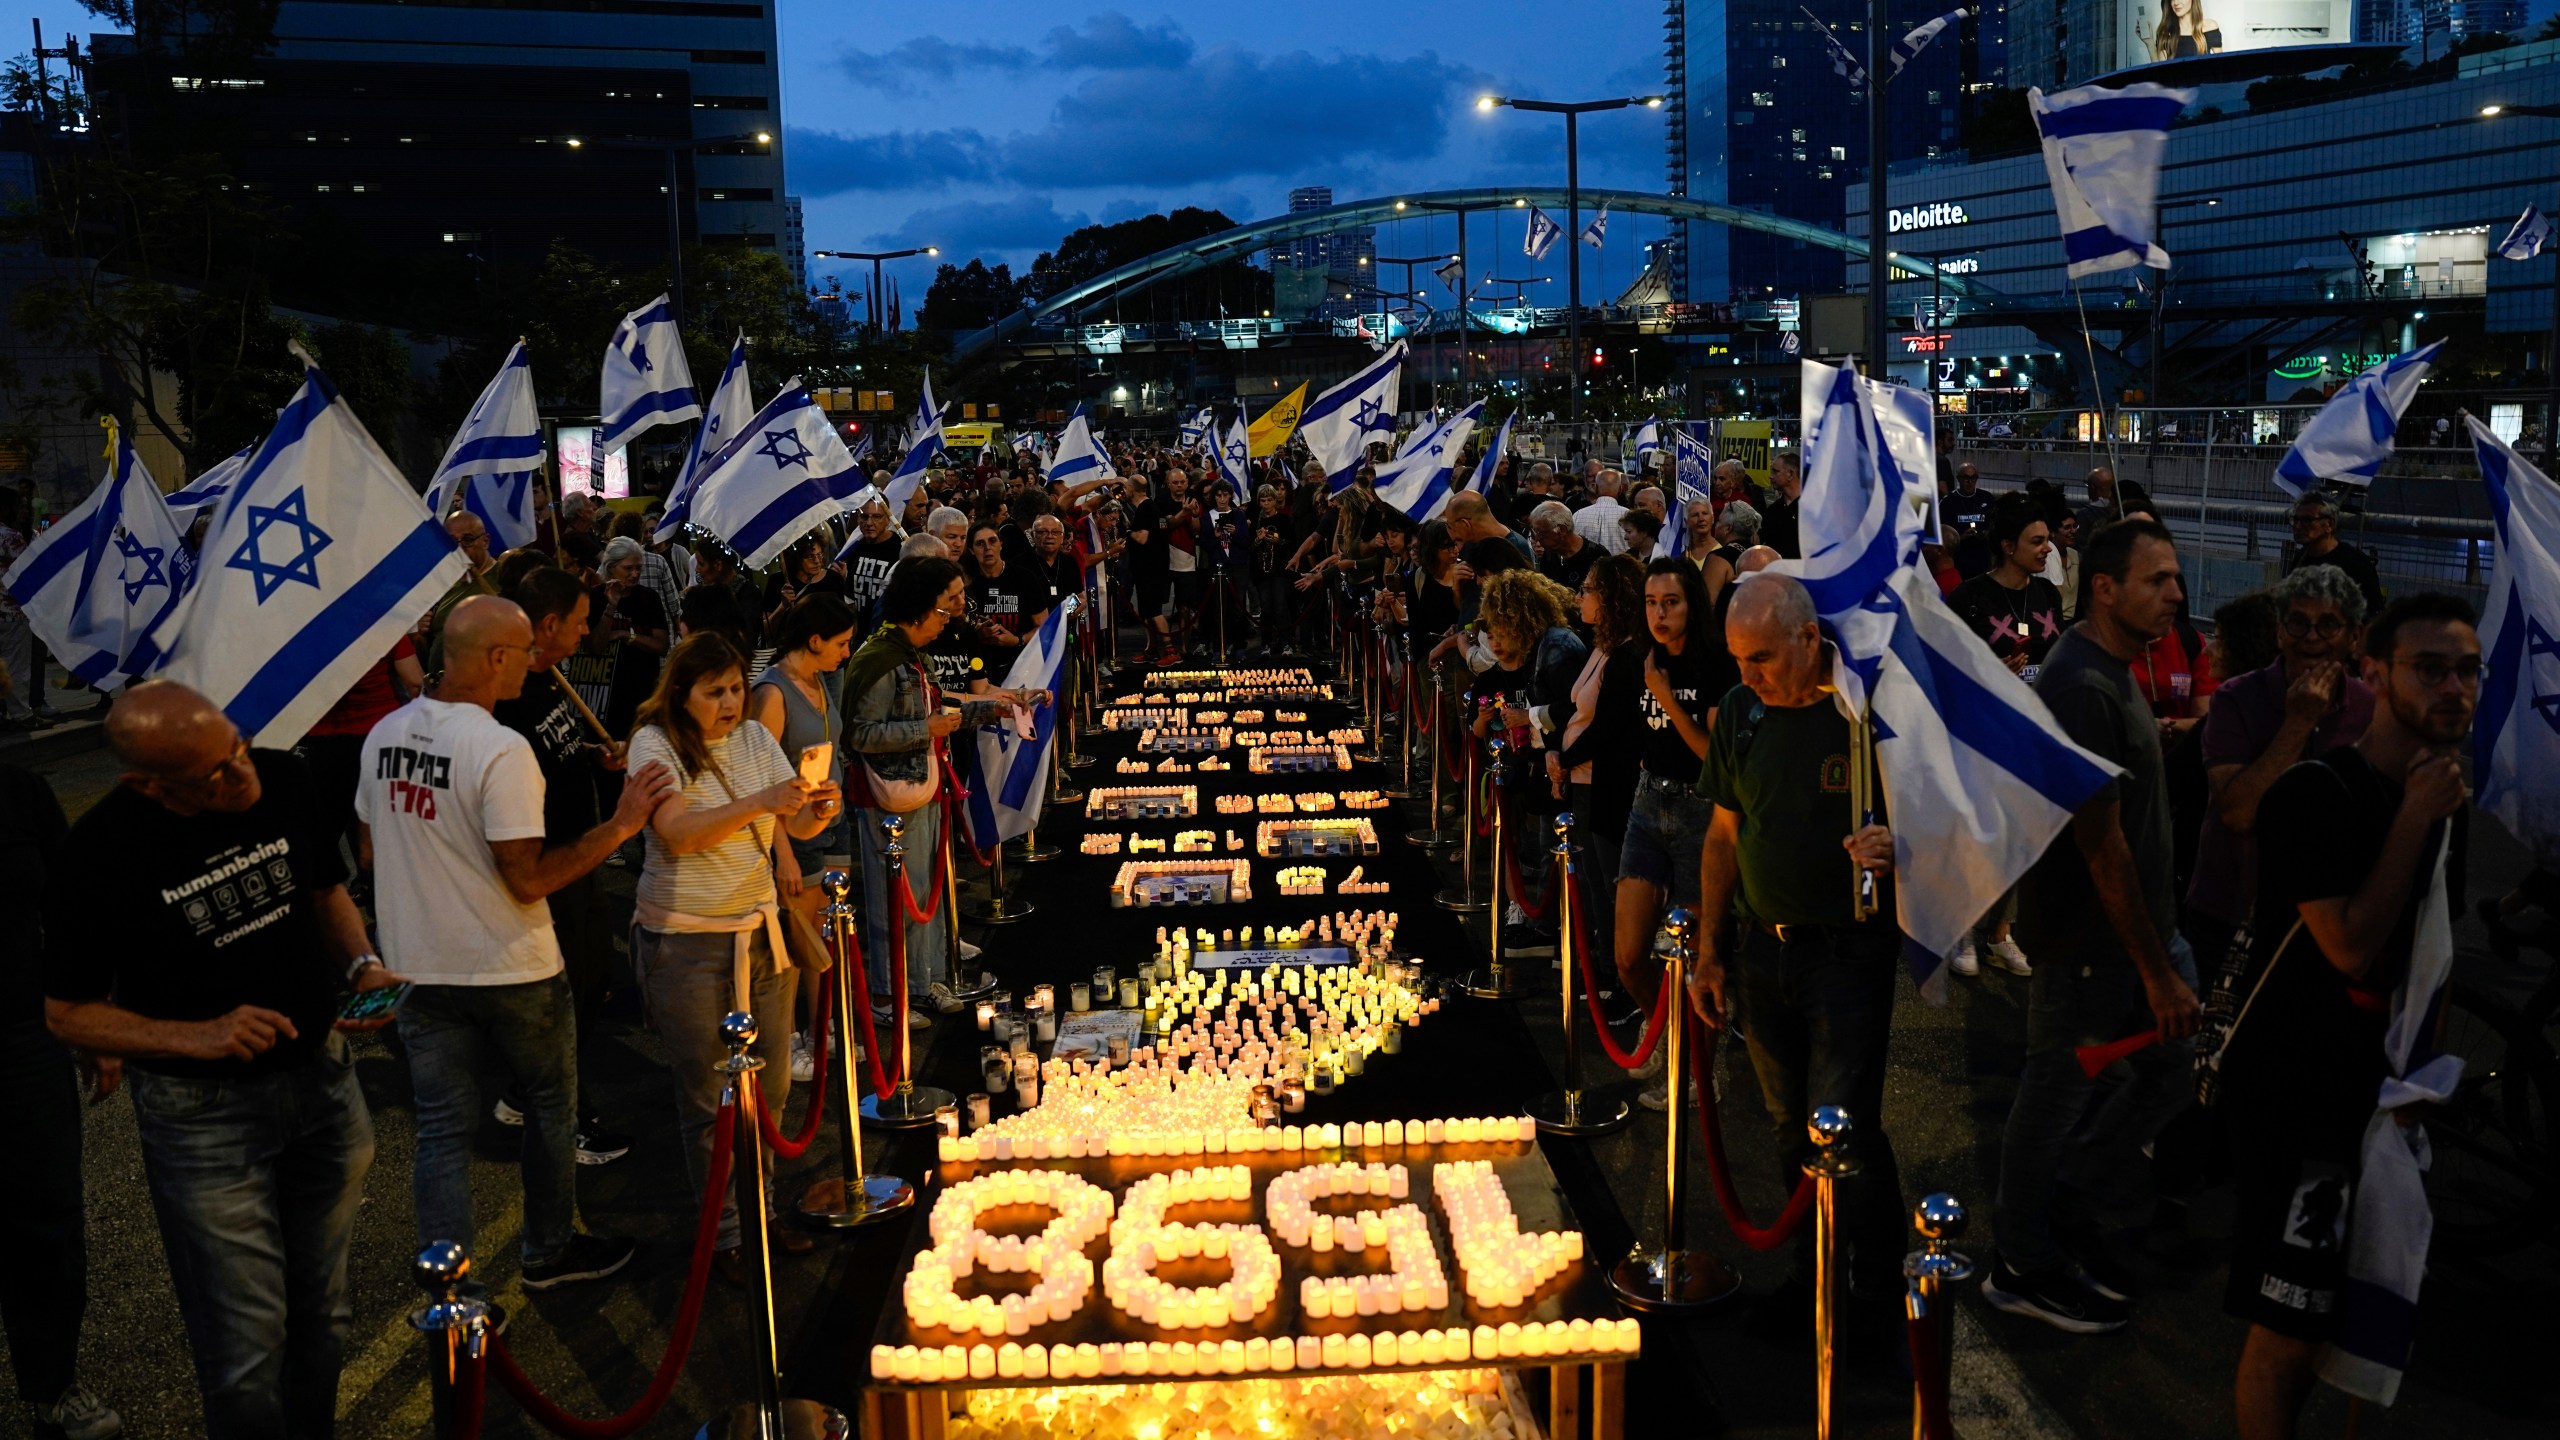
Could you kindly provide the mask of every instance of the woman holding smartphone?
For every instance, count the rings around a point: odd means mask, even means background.
[[[841,719],[840,673],[851,650],[857,622],[843,598],[821,589],[802,596],[785,611],[776,637],[776,659],[756,680],[750,696],[750,718],[772,734],[804,778],[842,786],[842,763],[832,742]],[[772,851],[779,901],[814,933],[827,900],[818,880],[825,869],[852,866],[850,832],[840,807],[816,835],[804,840],[782,835]],[[796,1080],[811,1079],[818,1034],[794,1030],[791,1065]],[[820,976],[804,967],[801,990],[813,1016]],[[816,775],[806,761],[814,754],[820,755]]]

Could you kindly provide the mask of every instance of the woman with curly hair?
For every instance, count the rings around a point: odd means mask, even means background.
[[[1536,816],[1553,814],[1557,808],[1536,752],[1547,743],[1533,716],[1539,712],[1570,713],[1573,683],[1583,666],[1588,646],[1566,623],[1572,593],[1530,568],[1505,569],[1483,581],[1477,622],[1493,664],[1478,676],[1475,689],[1481,705],[1474,729],[1480,740],[1499,722],[1509,743],[1502,774],[1505,822],[1513,839],[1509,849],[1520,858],[1516,873],[1524,885],[1542,890],[1550,858],[1542,827],[1533,825]],[[1504,922],[1523,925],[1532,919],[1516,900]]]

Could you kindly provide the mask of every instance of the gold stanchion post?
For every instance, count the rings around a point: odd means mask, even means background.
[[[852,1228],[885,1220],[913,1205],[914,1187],[896,1176],[868,1174],[862,1145],[861,1104],[865,1094],[856,1058],[854,1005],[870,1003],[867,995],[856,993],[852,976],[856,913],[848,898],[853,878],[844,869],[828,869],[820,879],[829,901],[822,917],[822,933],[832,955],[833,1016],[832,1065],[838,1094],[842,1177],[812,1186],[797,1205],[802,1222],[821,1228]]]
[[[748,1295],[755,1343],[754,1397],[711,1424],[733,1440],[822,1440],[849,1434],[849,1423],[841,1413],[814,1402],[783,1398],[769,1233],[770,1217],[767,1201],[768,1161],[760,1132],[761,1094],[753,1077],[765,1062],[749,1052],[760,1034],[755,1016],[742,1011],[726,1014],[720,1022],[721,1035],[732,1053],[720,1068],[728,1075],[736,1134],[733,1175],[740,1218],[741,1249],[753,1276]]]
[[[1485,908],[1489,922],[1489,963],[1485,970],[1470,976],[1466,986],[1468,994],[1479,999],[1503,999],[1514,998],[1504,957],[1503,930],[1510,897],[1505,872],[1505,759],[1509,746],[1506,736],[1498,727],[1487,735],[1488,769],[1493,781],[1490,811],[1489,877],[1490,895]]]
[[[1691,1059],[1684,1041],[1684,1017],[1676,1011],[1665,1022],[1659,1043],[1665,1048],[1666,1141],[1664,1241],[1660,1251],[1648,1251],[1640,1244],[1611,1271],[1610,1284],[1624,1303],[1639,1310],[1680,1310],[1704,1306],[1733,1294],[1740,1280],[1714,1253],[1686,1249],[1682,1186],[1685,1163],[1683,1113],[1690,1083],[1705,1087],[1707,1103],[1713,1103],[1712,1077],[1690,1075]],[[1693,919],[1689,911],[1674,905],[1664,922],[1673,939],[1656,1005],[1686,1006],[1686,969],[1691,953]]]
[[[462,1381],[468,1368],[484,1364],[489,1317],[487,1303],[464,1296],[459,1288],[471,1272],[471,1259],[465,1246],[453,1241],[434,1241],[423,1248],[413,1264],[413,1279],[431,1297],[429,1303],[409,1316],[410,1327],[431,1337],[431,1394],[434,1435],[441,1437],[479,1434],[479,1418]]]
[[[1952,1311],[1945,1296],[1946,1288],[1972,1277],[1975,1268],[1969,1259],[1948,1246],[1963,1235],[1968,1219],[1965,1207],[1952,1195],[1940,1191],[1926,1196],[1915,1209],[1913,1223],[1923,1240],[1922,1248],[1908,1256],[1903,1267],[1908,1286],[1906,1302],[1909,1319],[1931,1327],[1938,1393],[1945,1394],[1952,1361]],[[1916,1385],[1913,1425],[1913,1440],[1943,1440],[1943,1436],[1934,1433]]]
[[[1477,773],[1476,745],[1463,741],[1466,746],[1467,761],[1463,786],[1459,839],[1461,876],[1459,886],[1441,891],[1434,899],[1443,908],[1462,913],[1473,913],[1486,909],[1485,902],[1477,896],[1474,874],[1476,821]],[[1471,734],[1462,726],[1462,734]]]
[[[1445,739],[1445,693],[1435,677],[1432,682],[1432,731],[1428,765],[1430,772],[1430,807],[1427,828],[1407,831],[1407,842],[1428,849],[1445,849],[1454,842],[1440,829],[1444,818],[1442,783],[1445,762],[1442,750]]]
[[[908,921],[901,891],[907,883],[904,870],[904,815],[888,814],[881,821],[887,840],[884,850],[887,871],[885,933],[891,937],[893,998],[891,1020],[899,1061],[899,1079],[895,1092],[886,1101],[867,1096],[860,1106],[863,1118],[884,1128],[909,1129],[934,1124],[934,1112],[939,1106],[955,1103],[955,1095],[939,1088],[914,1084],[912,1030],[909,1021],[910,973],[904,938]]]
[[[1817,1440],[1828,1440],[1832,1432],[1836,1335],[1841,1286],[1838,1182],[1857,1173],[1858,1166],[1846,1143],[1854,1124],[1842,1106],[1816,1106],[1807,1126],[1816,1151],[1802,1166],[1815,1183],[1815,1315]]]
[[[1562,812],[1553,821],[1556,839],[1553,854],[1560,880],[1557,891],[1558,947],[1563,1045],[1563,1089],[1531,1099],[1527,1110],[1544,1132],[1583,1136],[1614,1132],[1629,1123],[1632,1111],[1624,1100],[1593,1095],[1583,1090],[1576,1010],[1577,955],[1579,942],[1572,846],[1569,837],[1574,818],[1570,812]]]

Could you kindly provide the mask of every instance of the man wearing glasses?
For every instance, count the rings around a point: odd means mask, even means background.
[[[2202,727],[2201,745],[2209,792],[2183,928],[2205,968],[2218,964],[2239,928],[2247,922],[2255,896],[2256,824],[2261,801],[2290,766],[2360,740],[2374,714],[2375,693],[2352,670],[2366,612],[2364,598],[2349,575],[2331,565],[2298,567],[2268,592],[2279,612],[2278,661],[2256,671],[2224,678]]]
[[[2363,595],[2366,615],[2379,614],[2385,603],[2385,594],[2374,560],[2360,548],[2343,542],[2337,533],[2341,508],[2335,496],[2325,491],[2312,491],[2297,498],[2289,520],[2295,549],[2287,565],[2287,574],[2310,565],[2331,565],[2343,571]]]
[[[125,1060],[148,1182],[203,1396],[206,1436],[329,1435],[352,1318],[348,1292],[348,1244],[375,1143],[343,1030],[374,1028],[388,1021],[336,1022],[345,995],[403,983],[375,957],[347,890],[334,817],[323,814],[306,767],[288,752],[250,749],[236,727],[201,694],[167,680],[129,685],[108,714],[105,737],[123,767],[120,783],[71,829],[46,897],[45,1003],[50,1030],[75,1050]]]
[[[468,569],[431,608],[418,640],[430,675],[442,666],[441,643],[442,630],[453,608],[471,596],[495,594],[493,574],[496,562],[487,528],[479,517],[467,511],[458,511],[445,520],[447,532],[466,560]]]

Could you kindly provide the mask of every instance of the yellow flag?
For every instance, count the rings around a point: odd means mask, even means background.
[[[1250,453],[1253,458],[1267,457],[1287,443],[1297,428],[1305,402],[1307,385],[1303,383],[1251,422],[1248,431]]]

